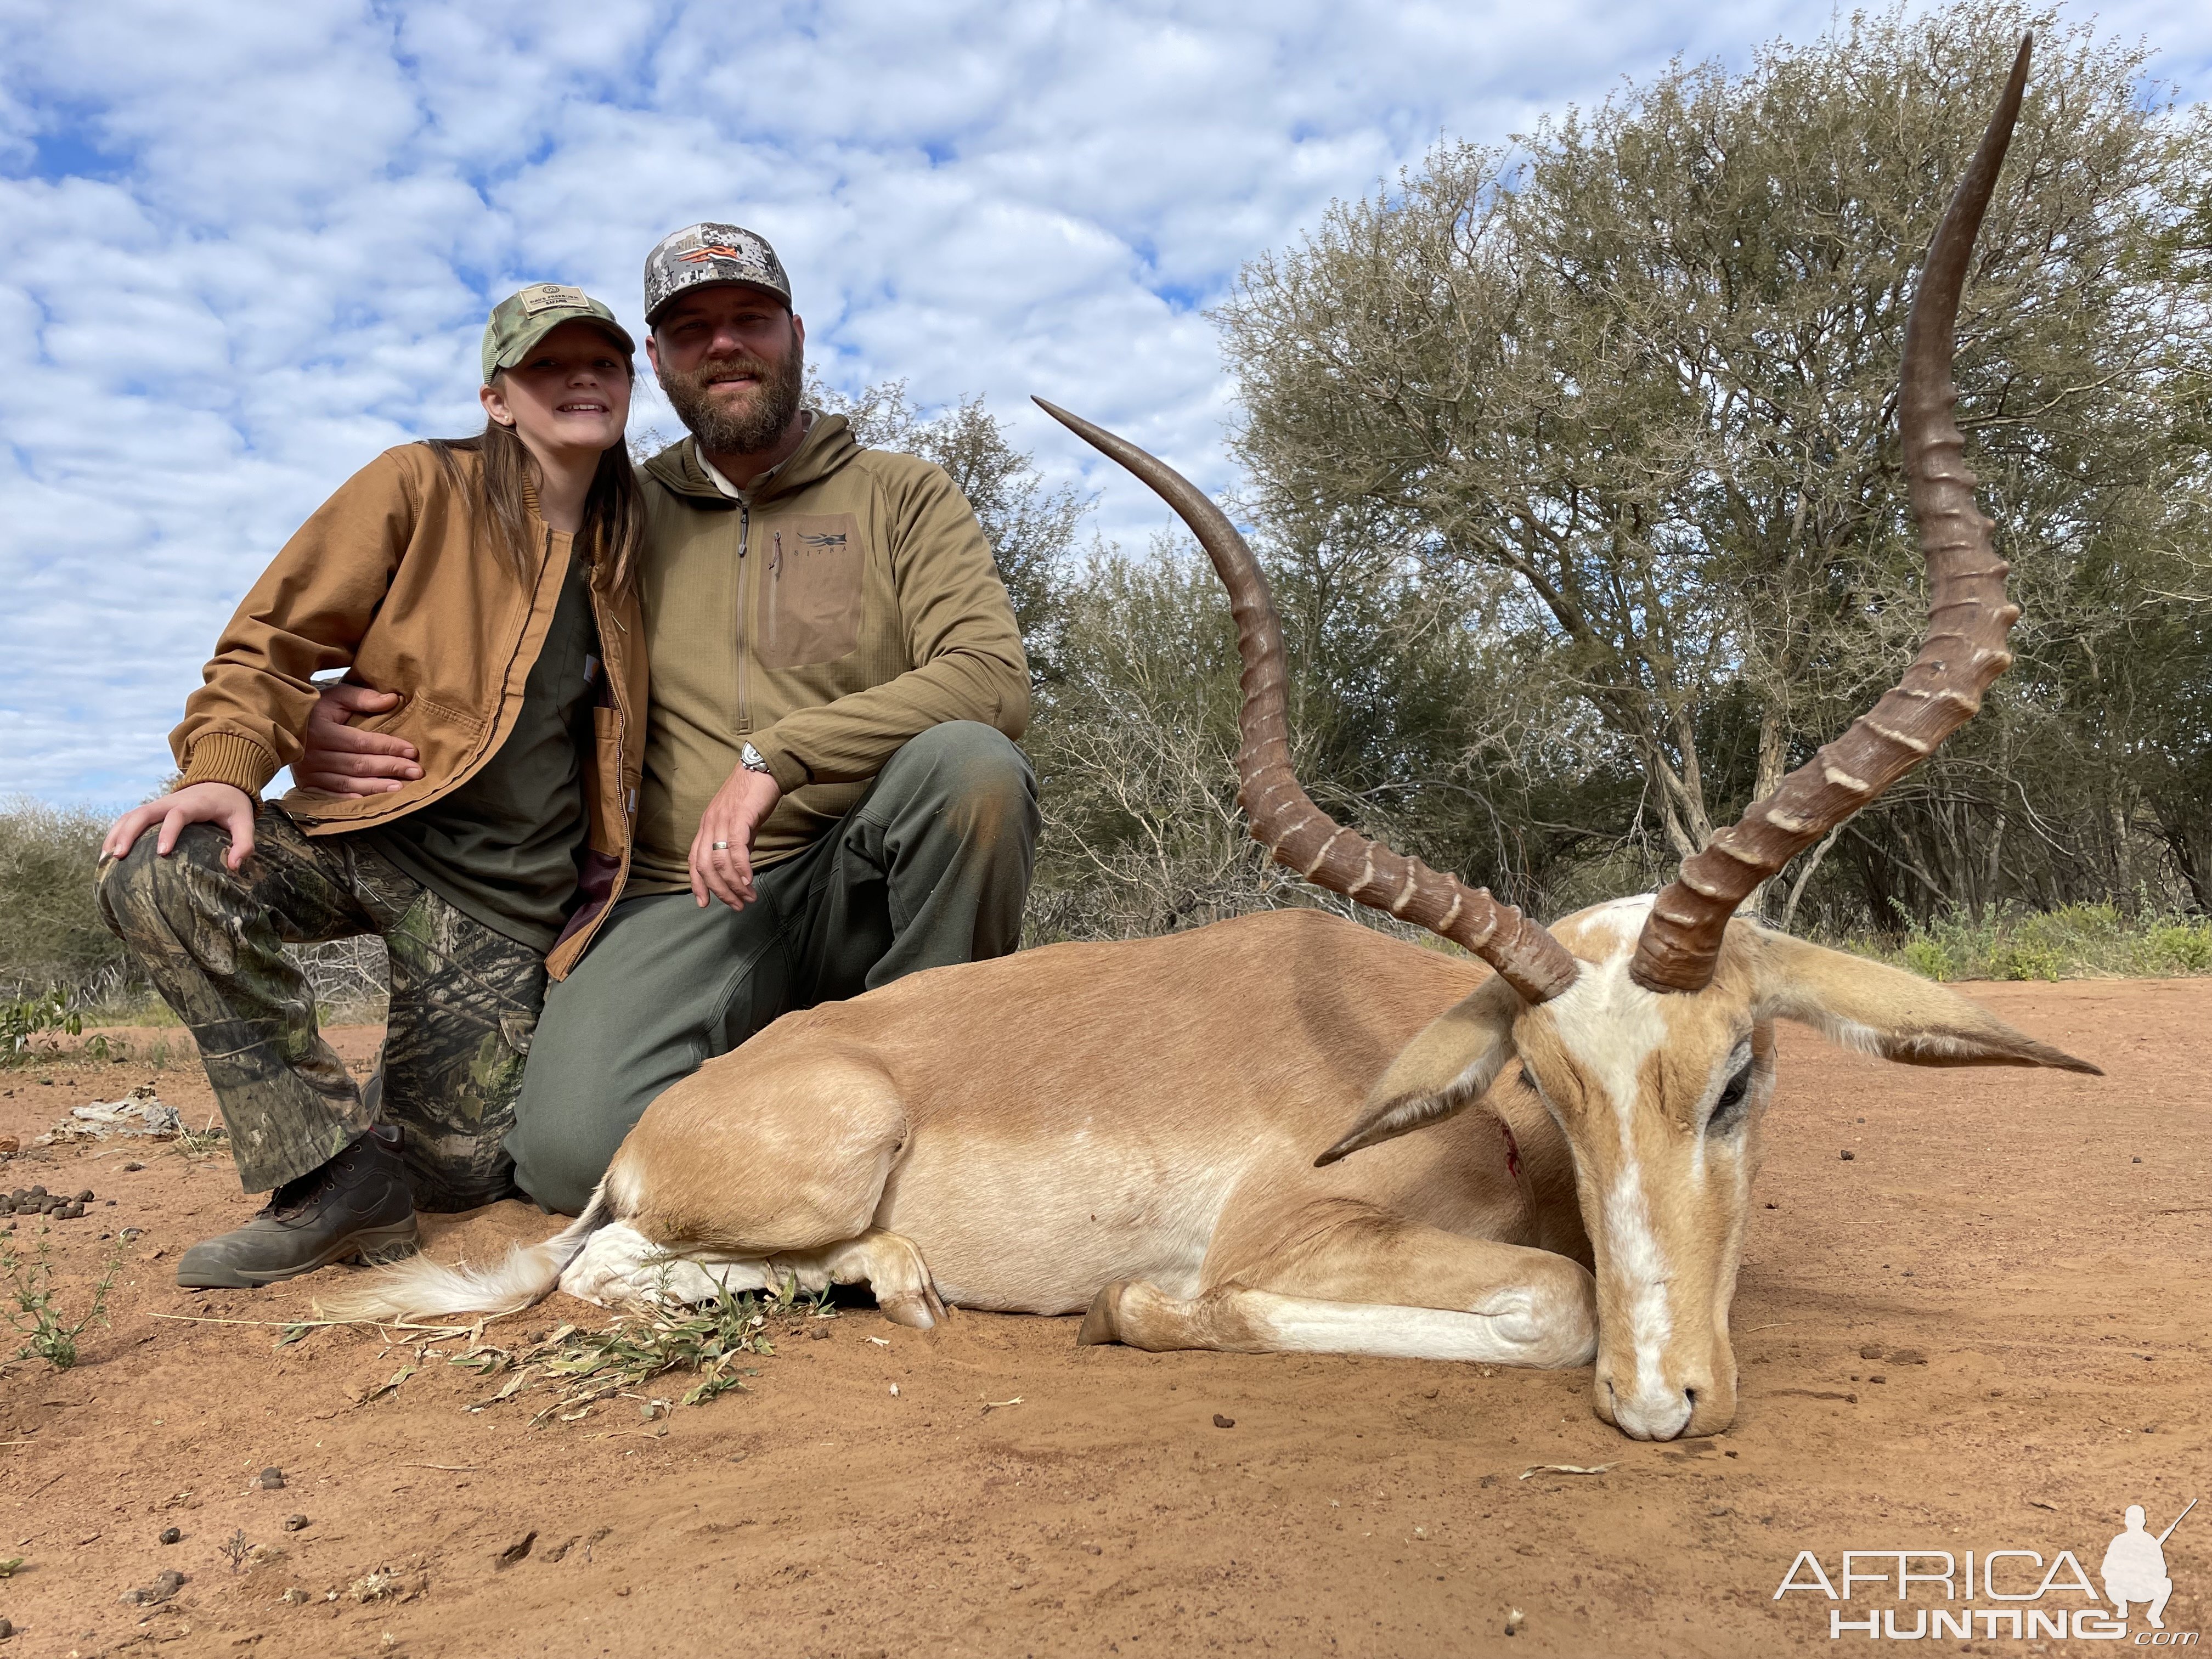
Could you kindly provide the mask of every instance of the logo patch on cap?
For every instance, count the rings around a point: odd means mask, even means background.
[[[580,287],[550,283],[540,283],[520,290],[517,297],[521,300],[525,315],[532,316],[552,309],[588,309],[591,302]]]
[[[690,288],[732,282],[747,283],[773,293],[788,303],[791,296],[789,279],[772,247],[760,235],[739,225],[703,222],[669,234],[647,256],[645,270],[646,317],[649,325],[656,322],[662,309],[679,293]]]

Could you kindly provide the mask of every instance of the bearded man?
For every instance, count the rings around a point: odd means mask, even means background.
[[[641,775],[620,776],[613,710],[602,710],[603,796],[590,804],[594,826],[629,817],[631,854],[588,854],[570,933],[613,907],[580,963],[550,989],[533,1037],[508,1146],[521,1188],[550,1211],[580,1213],[627,1132],[658,1093],[787,1012],[857,994],[919,969],[1005,954],[1017,945],[1038,824],[1034,775],[1015,744],[1028,720],[1029,674],[1012,607],[975,514],[943,471],[916,458],[860,448],[842,418],[802,409],[805,332],[783,266],[765,240],[736,225],[702,222],[665,237],[646,261],[647,354],[690,435],[643,465],[649,520],[640,578],[650,691]],[[343,723],[390,705],[358,687],[331,692],[295,774],[304,786],[358,793],[410,775],[407,746]],[[623,837],[593,835],[593,848],[623,846]]]

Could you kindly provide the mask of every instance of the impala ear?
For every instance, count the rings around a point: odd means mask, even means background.
[[[1902,1063],[1929,1066],[2038,1066],[2103,1076],[2100,1068],[2020,1033],[1961,996],[1909,972],[1759,929],[1760,1013],[1809,1024],[1837,1043]]]
[[[1448,1119],[1483,1096],[1512,1053],[1512,1024],[1523,1003],[1513,987],[1501,977],[1493,977],[1425,1028],[1402,1049],[1371,1091],[1360,1117],[1350,1131],[1315,1161],[1316,1168],[1330,1164],[1356,1151]]]

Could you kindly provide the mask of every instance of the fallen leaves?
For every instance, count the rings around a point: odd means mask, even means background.
[[[348,1390],[348,1396],[356,1410],[363,1407],[388,1395],[393,1395],[408,1378],[415,1375],[419,1367],[410,1363],[402,1366],[391,1378],[382,1383],[360,1390]]]
[[[382,1382],[344,1391],[350,1408],[357,1410],[396,1394],[434,1359],[485,1378],[509,1372],[495,1393],[462,1407],[473,1413],[517,1399],[535,1388],[549,1388],[561,1395],[529,1420],[532,1428],[551,1419],[564,1422],[583,1421],[600,1402],[618,1395],[639,1398],[634,1390],[665,1372],[689,1370],[699,1378],[675,1401],[655,1400],[655,1411],[665,1412],[675,1403],[695,1407],[745,1387],[743,1377],[758,1374],[738,1364],[744,1357],[774,1355],[773,1334],[804,1318],[835,1318],[811,1302],[802,1302],[794,1281],[772,1297],[722,1291],[712,1304],[663,1305],[620,1314],[606,1329],[590,1333],[568,1323],[516,1347],[504,1347],[483,1340],[484,1319],[470,1327],[374,1323],[389,1334],[392,1328],[422,1332],[428,1339],[414,1348],[412,1358]],[[285,1325],[278,1346],[297,1340],[325,1321]],[[446,1352],[435,1342],[462,1342],[459,1352]]]

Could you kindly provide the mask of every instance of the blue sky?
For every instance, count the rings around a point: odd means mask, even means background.
[[[236,598],[299,521],[347,475],[388,445],[477,426],[475,355],[488,303],[530,280],[580,282],[635,325],[641,256],[660,234],[704,217],[735,219],[772,240],[793,277],[817,368],[844,389],[898,375],[925,406],[982,392],[1048,471],[1097,491],[1097,529],[1135,544],[1161,523],[1156,506],[1024,404],[1036,392],[1126,432],[1211,488],[1236,483],[1223,443],[1234,400],[1204,308],[1223,298],[1243,263],[1316,224],[1331,198],[1364,194],[1443,136],[1491,143],[1683,55],[1742,63],[1758,41],[1820,33],[1832,9],[1774,0],[1349,4],[959,0],[732,6],[671,0],[544,0],[528,6],[301,0],[216,6],[161,0],[0,0],[0,793],[112,806],[143,797],[169,769],[164,737]],[[2212,75],[2212,7],[2131,0],[2100,9],[2104,27],[2160,46],[2156,70],[2197,97]],[[634,423],[679,429],[649,390]]]

